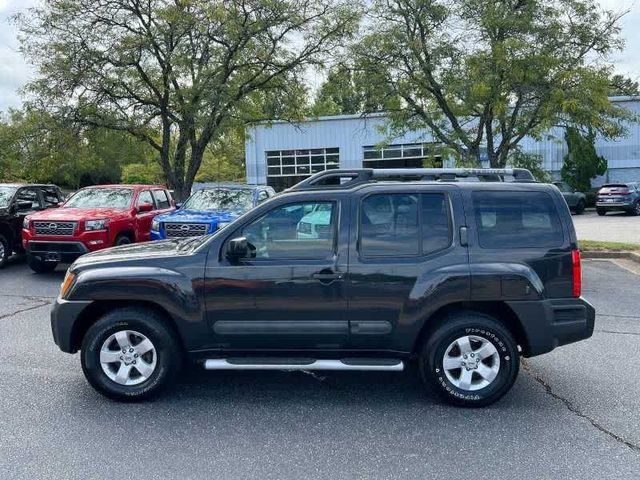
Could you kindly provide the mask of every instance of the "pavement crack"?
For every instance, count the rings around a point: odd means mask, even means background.
[[[40,308],[46,306],[50,305],[50,302],[44,302],[37,305],[28,307],[11,312],[10,312],[6,314],[0,315],[0,320],[9,317],[22,313]]]
[[[593,331],[600,333],[617,334],[621,335],[625,335],[640,336],[640,332],[631,332],[619,331],[615,331],[600,329],[596,329]]]
[[[633,451],[640,453],[640,445],[635,444],[614,433],[583,412],[568,399],[563,397],[557,393],[553,391],[552,387],[540,376],[534,373],[528,363],[523,358],[521,361],[522,368],[538,383],[543,387],[548,395],[560,401],[570,412],[579,417],[588,421],[593,427],[612,438],[617,442],[627,447]]]

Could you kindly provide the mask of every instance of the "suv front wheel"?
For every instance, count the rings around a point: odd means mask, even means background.
[[[152,310],[134,307],[127,307],[108,312],[89,328],[83,340],[81,348],[81,361],[84,374],[90,384],[103,395],[118,400],[133,401],[146,399],[156,395],[173,380],[181,366],[181,350],[170,327],[162,316]]]
[[[445,322],[429,336],[424,346],[420,359],[420,370],[424,381],[431,386],[448,402],[459,406],[474,407],[486,406],[496,401],[509,391],[516,379],[519,369],[519,354],[515,340],[508,330],[493,317],[478,312],[461,312],[449,315]]]
[[[57,266],[58,262],[45,262],[30,254],[27,254],[27,263],[30,268],[36,273],[46,273],[53,272]]]

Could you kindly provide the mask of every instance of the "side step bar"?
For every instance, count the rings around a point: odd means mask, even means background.
[[[205,361],[204,366],[206,370],[331,370],[354,371],[401,371],[405,368],[402,360],[392,359],[345,359],[341,360],[317,359],[255,359],[246,358],[242,359],[209,359]]]

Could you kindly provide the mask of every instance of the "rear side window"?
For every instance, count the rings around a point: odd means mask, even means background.
[[[44,202],[46,208],[56,206],[63,200],[61,195],[59,195],[59,191],[55,188],[51,187],[43,187],[41,191],[42,191]]]
[[[165,190],[155,190],[154,189],[153,194],[156,200],[157,208],[160,209],[166,209],[170,207],[170,201],[167,194]]]
[[[378,194],[368,196],[362,201],[360,219],[360,252],[364,257],[399,256],[416,256],[431,253],[448,247],[451,243],[451,232],[448,202],[445,195],[440,193],[417,194]]]
[[[560,219],[552,197],[545,192],[473,192],[473,199],[480,246],[484,248],[510,248],[555,247],[562,246],[564,238]]]

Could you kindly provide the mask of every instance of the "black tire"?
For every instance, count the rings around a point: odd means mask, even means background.
[[[599,216],[603,216],[606,215],[606,211],[605,209],[597,208],[596,211]]]
[[[640,201],[637,201],[632,208],[628,213],[633,216],[640,216]]]
[[[105,396],[119,401],[139,401],[154,397],[170,384],[180,370],[182,362],[182,355],[180,345],[173,330],[164,317],[153,310],[135,307],[127,307],[108,312],[90,327],[83,339],[81,347],[81,363],[85,377],[92,387]],[[102,367],[100,360],[100,351],[105,341],[112,335],[121,330],[128,330],[138,332],[148,338],[155,348],[155,368],[152,373],[147,379],[136,385],[122,385],[108,377]],[[120,364],[114,364],[114,368],[118,368]]]
[[[584,213],[586,207],[586,203],[582,200],[580,200],[576,206],[574,212],[575,210],[575,214],[580,215]]]
[[[40,274],[45,273],[49,273],[54,271],[58,264],[57,262],[45,262],[33,256],[34,255],[27,254],[27,263],[30,268],[36,273]]]
[[[508,392],[515,382],[519,369],[519,354],[515,340],[508,330],[494,318],[488,315],[476,312],[462,311],[448,316],[442,324],[427,338],[419,360],[420,371],[424,382],[433,387],[445,401],[454,405],[466,407],[483,407],[495,402]],[[499,358],[499,368],[496,376],[487,386],[474,390],[459,388],[453,384],[444,372],[443,363],[445,354],[450,345],[457,339],[466,336],[483,339],[495,347]],[[472,371],[471,378],[480,379],[477,373]],[[484,361],[495,362],[492,357]],[[450,370],[454,376],[456,371]],[[460,368],[460,375],[464,372]]]
[[[117,235],[114,242],[114,246],[120,246],[130,244],[132,243],[131,238],[126,234],[120,234],[118,235]]]
[[[7,239],[2,235],[0,235],[0,269],[5,267],[11,254],[11,248],[9,243]]]

